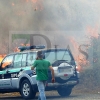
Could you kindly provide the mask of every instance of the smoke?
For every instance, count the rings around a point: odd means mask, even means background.
[[[1,46],[5,40],[6,44],[8,43],[8,38],[10,30],[11,31],[72,31],[72,34],[69,34],[69,32],[65,32],[65,34],[74,36],[78,34],[79,37],[82,37],[84,34],[84,32],[82,33],[81,31],[85,31],[87,26],[90,26],[95,27],[95,25],[98,25],[99,27],[99,17],[100,1],[96,0],[74,0],[76,1],[70,0],[52,0],[54,1],[46,0],[0,0],[0,43],[2,43]]]

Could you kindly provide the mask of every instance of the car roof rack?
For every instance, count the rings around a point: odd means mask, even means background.
[[[46,47],[43,45],[34,45],[32,46],[22,46],[17,48],[21,51],[20,52],[27,50],[36,49],[44,49]]]

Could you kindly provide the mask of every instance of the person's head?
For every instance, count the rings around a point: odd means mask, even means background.
[[[43,55],[42,51],[38,51],[37,54],[37,59],[43,59]]]

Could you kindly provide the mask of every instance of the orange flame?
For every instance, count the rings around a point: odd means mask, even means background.
[[[75,39],[74,37],[70,37],[70,40],[74,47],[74,48],[78,48],[78,44]]]
[[[93,28],[89,26],[87,27],[87,31],[88,33],[86,34],[92,37],[97,38],[99,37],[98,30],[98,26],[95,28]]]
[[[6,55],[4,54],[5,55],[0,55],[0,63]]]
[[[0,55],[0,63],[6,55],[7,54],[2,54],[4,55]],[[19,47],[14,47],[16,48],[12,51],[16,52],[20,52],[21,51],[17,48]],[[19,45],[21,46],[30,46],[30,44],[26,44],[22,43],[22,44]]]
[[[26,0],[26,2],[29,2],[29,0]]]
[[[31,2],[35,3],[39,0],[26,0],[26,2],[32,1]]]
[[[16,4],[12,3],[12,7],[13,6]]]
[[[35,3],[39,0],[30,0],[34,3]]]
[[[20,46],[30,46],[30,44],[27,44],[21,43]],[[14,52],[19,52],[21,51],[17,48],[19,47],[15,47]]]
[[[77,67],[79,68],[77,68],[80,72],[82,70],[82,66],[89,64],[89,61],[86,60],[83,54],[79,53],[79,45],[75,39],[74,37],[70,37],[70,41],[72,45],[74,53],[73,54],[77,63]]]
[[[42,2],[41,1],[43,0],[26,0],[26,2],[31,2],[36,5],[33,5],[34,9],[34,11],[37,11],[39,8],[40,11],[43,10]]]

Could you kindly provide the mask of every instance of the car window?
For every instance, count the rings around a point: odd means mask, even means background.
[[[52,64],[54,61],[61,60],[65,60],[69,62],[70,62],[72,58],[71,57],[71,56],[67,50],[65,51],[58,51],[54,52],[56,51],[45,52],[45,59],[50,61]]]
[[[33,64],[36,59],[36,53],[34,52],[30,52],[32,53],[28,53],[27,62],[27,66],[29,66]]]
[[[22,54],[16,54],[14,60],[14,68],[21,67],[22,67]]]
[[[26,62],[27,54],[22,54],[22,67],[25,67],[26,66]]]
[[[13,66],[13,59],[14,55],[8,55],[10,56],[6,56],[2,62],[1,67],[1,69],[10,68],[14,67]]]

